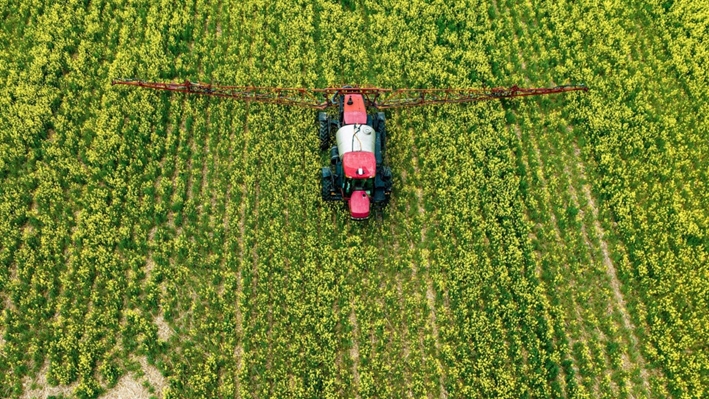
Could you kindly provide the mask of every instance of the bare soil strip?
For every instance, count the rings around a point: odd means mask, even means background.
[[[598,218],[599,212],[598,208],[591,194],[589,185],[584,183],[583,188],[584,194],[588,203],[591,208],[594,219],[594,224],[595,232],[600,243],[603,260],[613,293],[617,308],[621,315],[624,327],[629,331],[633,347],[639,348],[637,336],[634,326],[627,311],[625,299],[620,289],[620,282],[617,277],[617,272],[610,258],[607,242],[605,239],[605,232],[602,227]],[[640,373],[644,387],[648,395],[650,394],[650,385],[648,379],[648,373],[645,360],[638,349],[639,358],[638,364],[640,368]],[[580,176],[583,181],[586,181],[585,168],[581,159],[579,146],[574,142],[574,154],[577,160]]]
[[[143,374],[143,378],[130,374],[125,375],[120,378],[115,386],[99,397],[103,399],[148,399],[152,397],[162,398],[164,389],[168,386],[167,379],[162,375],[158,369],[148,363],[145,357],[133,358],[140,363]],[[23,383],[23,393],[20,397],[21,399],[42,398],[56,397],[60,396],[71,397],[78,384],[78,381],[68,385],[50,386],[47,380],[47,376],[49,369],[49,363],[47,360],[39,372],[35,381],[27,377]],[[155,391],[154,395],[143,384],[141,380],[146,381]],[[34,384],[35,388],[31,389]]]
[[[405,364],[409,364],[409,359],[411,355],[410,340],[410,336],[408,326],[402,321],[400,326],[401,332],[402,354],[401,359],[397,359]],[[402,305],[402,307],[406,305],[405,299],[403,291],[402,277],[399,272],[396,276],[396,286],[399,300]],[[406,386],[408,397],[413,398],[411,378],[411,373],[409,369],[405,367],[404,379]]]
[[[535,276],[541,281],[542,272],[541,263],[541,254],[536,250],[537,261],[535,263]],[[513,126],[516,135],[521,146],[523,141],[519,125],[516,122]],[[529,163],[526,156],[522,155],[522,161],[527,171],[530,171]],[[530,240],[538,240],[534,232],[530,230]],[[526,210],[524,213],[526,221],[532,223]],[[538,152],[536,156],[539,156]],[[552,217],[554,216],[552,213]]]
[[[360,334],[355,312],[354,302],[350,302],[351,310],[349,317],[350,322],[353,327],[352,338],[352,347],[350,348],[349,355],[353,362],[352,369],[354,384],[356,388],[356,393],[355,397],[359,398],[360,375],[358,371],[359,363],[359,350],[358,339]]]
[[[115,386],[99,398],[104,399],[149,399],[152,395],[147,388],[146,388],[131,375],[125,375],[119,380]],[[162,396],[162,392],[156,392],[156,397],[161,398]],[[46,396],[38,396],[41,398],[46,398]]]
[[[164,319],[162,312],[155,318],[155,322],[158,327],[157,335],[160,340],[167,341],[174,331],[168,324]]]
[[[243,283],[242,270],[244,263],[244,255],[246,251],[244,243],[247,193],[246,182],[241,184],[241,203],[239,206],[240,215],[239,216],[239,257],[240,257],[237,281],[237,303],[235,304],[236,312],[236,322],[237,342],[234,351],[234,356],[236,360],[237,370],[237,374],[235,380],[237,398],[240,399],[240,390],[241,382],[239,374],[244,367],[243,360],[243,317],[239,303],[243,294]],[[250,107],[247,103],[244,119],[243,134],[247,138],[249,128],[248,119]],[[242,152],[242,159],[246,159],[247,143],[245,143]],[[230,166],[234,158],[230,155]],[[229,154],[235,153],[232,150]]]
[[[47,376],[49,369],[49,363],[48,359],[38,373],[37,377],[34,381],[27,376],[23,382],[23,394],[19,397],[22,399],[39,398],[47,398],[51,396],[62,396],[70,397],[72,393],[78,384],[78,382],[75,382],[67,386],[63,385],[54,386],[50,386],[47,380]],[[30,389],[33,385],[37,387],[34,389]]]
[[[568,189],[572,204],[579,211],[579,217],[583,218],[584,212],[580,206],[575,188],[573,186],[571,178],[571,172],[568,167],[568,165],[564,165],[564,171],[569,185]],[[594,247],[588,236],[585,225],[582,222],[580,227],[581,235],[589,253],[594,252]],[[603,341],[607,341],[607,337],[600,329],[596,329],[599,336]],[[614,394],[618,395],[616,384],[610,384]],[[609,308],[608,313],[612,314],[613,310],[612,303],[608,303]],[[634,398],[632,394],[630,394],[630,399]],[[611,372],[607,368],[605,372]],[[597,219],[595,222],[598,223]]]
[[[431,325],[437,357],[435,361],[439,364],[439,368],[442,370],[439,357],[440,349],[439,332],[437,324],[437,319],[435,307],[435,294],[433,288],[432,282],[429,276],[427,276],[426,281],[427,288],[426,291],[426,298],[430,310],[429,321]],[[448,399],[448,393],[445,388],[445,377],[442,371],[441,373],[439,381],[439,397],[442,399]]]
[[[146,358],[147,357],[143,356],[138,359],[144,373],[145,373],[145,377],[148,382],[155,390],[158,397],[162,397],[162,392],[168,385],[167,379],[165,378],[157,368],[149,364],[148,363]]]
[[[544,173],[544,165],[541,153],[534,137],[530,136],[530,143],[532,146],[539,165],[540,171],[539,179],[542,185],[542,189],[546,194],[548,199],[551,196]],[[565,246],[555,214],[553,212],[549,212],[553,227],[557,244]],[[583,320],[580,308],[575,298],[573,300],[575,321],[579,326],[583,326]],[[582,386],[581,376],[576,362],[572,362],[572,367],[574,371],[574,376],[578,385]],[[519,125],[515,124],[515,129],[521,144],[522,140]],[[576,340],[571,335],[567,334],[567,338],[572,348]],[[598,380],[594,387],[594,396],[598,397],[599,393]],[[588,341],[589,337],[583,329],[580,329],[583,340]],[[529,167],[529,162],[525,159],[527,170],[531,170]],[[566,380],[565,373],[562,368],[561,372],[564,376],[562,380]],[[541,265],[539,265],[539,274],[541,277]],[[570,349],[569,356],[574,357]],[[568,269],[568,264],[563,265]]]
[[[445,378],[442,365],[440,361],[440,349],[439,332],[435,307],[435,294],[431,278],[427,271],[430,270],[430,264],[427,258],[426,263],[426,269],[421,274],[423,277],[426,287],[426,300],[430,311],[428,317],[428,321],[430,324],[433,335],[436,354],[436,358],[434,360],[438,363],[441,374],[438,382],[439,386],[439,398],[444,399],[448,399],[448,393],[445,388]],[[417,186],[416,192],[418,212],[422,217],[426,214],[423,197],[423,189]],[[420,178],[420,171],[417,147],[415,145],[412,147],[413,157],[412,162],[414,167],[415,175]],[[420,242],[423,243],[426,241],[428,227],[424,221],[420,235]],[[418,270],[414,262],[412,266],[412,279],[415,278]],[[423,343],[424,333],[422,329],[419,334],[419,340]],[[414,251],[414,246],[411,241],[409,250]],[[422,347],[422,354],[424,349]]]

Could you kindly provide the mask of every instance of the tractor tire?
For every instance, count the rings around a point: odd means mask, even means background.
[[[320,141],[320,148],[322,152],[328,150],[330,143],[330,137],[329,120],[325,112],[320,112],[318,115],[319,129],[318,133]]]
[[[385,187],[385,193],[387,193],[387,195],[391,192],[393,184],[393,177],[391,169],[389,166],[383,166],[382,171],[382,180],[384,181]]]
[[[334,185],[331,174],[331,171],[329,167],[323,167],[321,175],[321,193],[323,201],[329,202],[335,200],[334,196],[331,194],[335,191],[334,189]]]
[[[381,149],[382,155],[383,157],[385,152],[386,146],[386,133],[385,120],[385,116],[384,112],[380,112],[377,114],[376,133],[380,137],[381,141]]]

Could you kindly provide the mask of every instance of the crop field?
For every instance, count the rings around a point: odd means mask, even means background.
[[[704,398],[709,396],[709,71],[709,3],[703,0],[670,1],[360,0],[77,1],[7,0],[0,7],[0,398],[167,398]],[[319,150],[313,110],[111,86],[112,78],[135,78],[156,81],[197,81],[236,85],[323,87],[351,84],[393,88],[538,87],[584,82],[591,91],[532,98],[387,111],[388,159],[395,176],[390,206],[364,223],[351,221],[344,209],[321,202],[318,172],[328,159]]]

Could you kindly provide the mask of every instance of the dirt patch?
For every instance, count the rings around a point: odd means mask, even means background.
[[[155,388],[158,397],[162,397],[162,393],[164,389],[168,386],[167,380],[158,369],[154,366],[150,365],[145,357],[140,357],[139,361],[144,372],[147,380],[153,388]]]
[[[147,388],[140,383],[131,375],[127,375],[122,377],[112,389],[109,390],[99,398],[103,399],[149,399],[152,395]],[[161,392],[156,392],[156,397],[162,397]]]
[[[38,373],[36,380],[32,380],[27,376],[23,382],[23,394],[19,397],[23,399],[38,398],[47,398],[53,396],[59,396],[61,395],[70,397],[79,382],[75,382],[69,385],[50,386],[47,380],[47,376],[49,369],[49,363],[47,360]],[[37,387],[34,389],[30,389],[33,385]]]
[[[125,375],[119,379],[116,385],[99,398],[103,399],[148,399],[152,397],[162,398],[164,390],[168,387],[167,379],[153,366],[148,363],[145,357],[133,358],[139,362],[143,372],[143,376],[139,377],[133,374],[129,374]],[[154,393],[151,393],[149,388],[145,386],[148,385],[153,388]]]
[[[146,276],[150,276],[151,272],[154,270],[155,264],[153,259],[152,258],[152,252],[150,252],[146,258]]]
[[[155,233],[156,235],[157,226],[154,226],[150,231],[148,235],[148,237],[150,241],[154,241]]]
[[[10,297],[9,295],[5,297],[4,304],[4,308],[9,310],[16,313],[17,309],[14,303]],[[9,281],[13,281],[15,279],[13,279]]]
[[[174,331],[167,323],[164,319],[162,313],[155,318],[155,322],[158,327],[157,335],[160,340],[167,341]]]

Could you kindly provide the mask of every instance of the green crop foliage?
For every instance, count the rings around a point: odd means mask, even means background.
[[[71,1],[7,1],[0,8],[0,397],[98,397],[130,386],[159,398],[701,398],[709,396],[709,165],[708,122],[709,8],[704,1],[552,1],[466,0],[461,2],[374,0]],[[135,77],[152,81],[198,81],[224,84],[314,88],[349,84],[397,88],[511,86],[545,86],[583,82],[591,88],[588,93],[387,111],[388,159],[395,176],[393,199],[386,210],[363,223],[351,222],[344,210],[321,203],[317,173],[326,160],[317,147],[317,131],[312,110],[110,86],[111,79]]]

